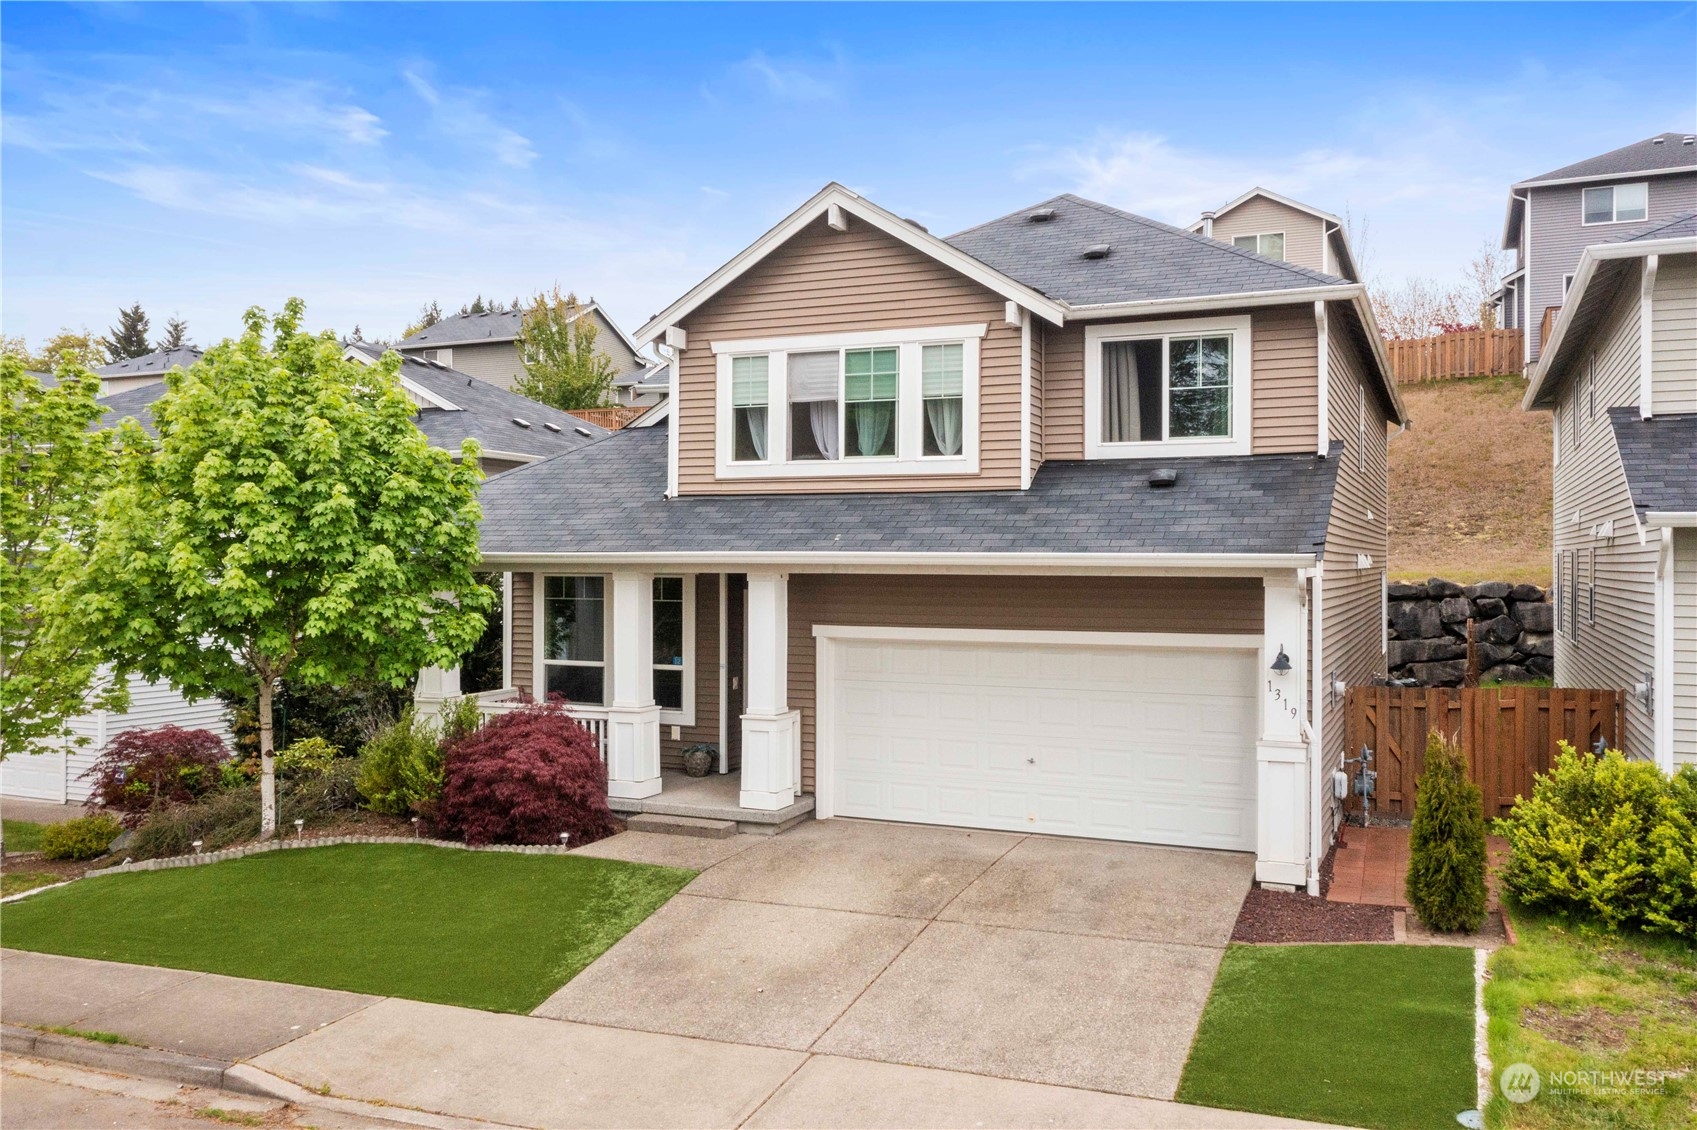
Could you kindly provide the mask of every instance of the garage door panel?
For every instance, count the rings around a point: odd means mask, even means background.
[[[831,740],[836,810],[839,814],[1248,850],[1254,849],[1254,738],[1256,665],[1253,653],[906,641],[844,641],[834,644]]]

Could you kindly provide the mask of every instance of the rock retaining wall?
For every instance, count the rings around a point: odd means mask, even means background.
[[[1482,685],[1553,677],[1554,635],[1554,608],[1544,590],[1534,585],[1490,582],[1466,586],[1435,578],[1423,583],[1393,583],[1388,586],[1388,664],[1391,678],[1411,678],[1426,686],[1461,686],[1466,668],[1466,624],[1472,618]]]

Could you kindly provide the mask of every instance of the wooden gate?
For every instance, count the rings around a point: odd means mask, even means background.
[[[1619,748],[1623,692],[1591,689],[1523,688],[1350,687],[1346,696],[1346,756],[1357,757],[1364,744],[1374,750],[1377,779],[1374,814],[1404,818],[1412,817],[1416,783],[1423,766],[1428,731],[1435,729],[1459,741],[1468,758],[1470,776],[1482,789],[1487,819],[1508,814],[1518,796],[1531,795],[1533,775],[1549,771],[1561,739],[1580,749],[1590,749],[1600,737],[1608,748]],[[1346,803],[1350,812],[1360,812],[1361,800],[1352,795]]]

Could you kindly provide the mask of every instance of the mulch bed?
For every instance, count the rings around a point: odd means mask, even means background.
[[[1235,942],[1258,943],[1390,942],[1394,940],[1393,909],[1385,906],[1329,902],[1303,893],[1291,893],[1255,888],[1250,890],[1240,910],[1231,939]]]

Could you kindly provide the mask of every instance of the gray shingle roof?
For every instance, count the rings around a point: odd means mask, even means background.
[[[516,309],[495,313],[458,314],[446,317],[434,324],[404,339],[400,344],[407,349],[432,347],[442,345],[488,341],[493,342],[516,340],[522,325],[522,313]]]
[[[1609,409],[1610,419],[1634,506],[1640,513],[1653,512],[1697,513],[1697,412],[1660,415],[1644,421],[1635,407],[1614,407]]]
[[[945,241],[1022,284],[1075,306],[1182,297],[1193,297],[1347,284],[1347,280],[1242,250],[1229,244],[1066,193],[949,237]],[[1112,248],[1105,258],[1085,259],[1084,250],[1099,244]],[[1029,217],[1040,210],[1052,210],[1053,218],[1037,223]]]
[[[138,357],[125,359],[96,368],[93,372],[103,377],[129,377],[162,374],[177,366],[190,367],[202,357],[202,350],[192,346],[184,346],[173,349],[155,351]]]
[[[1682,169],[1697,170],[1697,144],[1685,144],[1684,140],[1693,134],[1676,132],[1659,134],[1597,156],[1576,162],[1520,182],[1514,187],[1520,187],[1541,182]]]
[[[1323,542],[1338,463],[1305,455],[1046,463],[1028,491],[688,496],[665,500],[667,427],[625,429],[593,445],[492,478],[482,490],[484,554],[566,553],[923,552],[1222,553],[1316,553]],[[1176,467],[1180,478],[1172,488],[1154,490],[1145,481],[1154,467]]]
[[[1697,212],[1684,212],[1641,228],[1620,237],[1620,241],[1639,241],[1693,236],[1697,234]]]
[[[425,407],[416,412],[415,421],[433,445],[456,453],[463,439],[475,439],[487,451],[501,451],[542,458],[581,448],[610,434],[605,429],[448,368],[421,360],[403,359],[401,375],[461,409],[457,411]],[[167,391],[164,382],[158,382],[102,398],[99,403],[107,408],[98,426],[112,429],[125,417],[134,417],[150,434],[155,432],[151,406]],[[385,347],[367,343],[349,343],[375,359]],[[512,423],[515,416],[530,423],[529,429]],[[587,438],[577,432],[580,427],[591,434]]]

